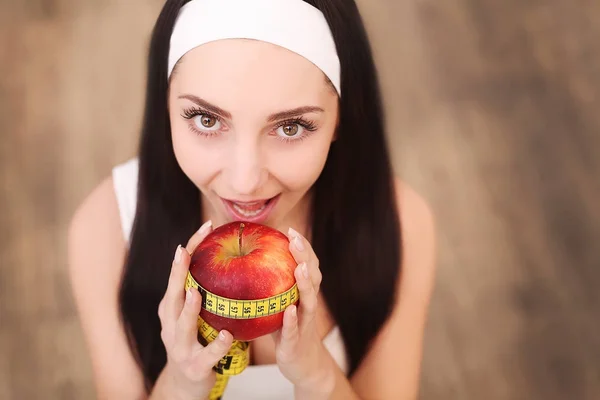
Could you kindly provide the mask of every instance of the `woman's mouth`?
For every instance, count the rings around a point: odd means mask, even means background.
[[[243,220],[248,222],[263,223],[268,217],[280,196],[280,194],[272,198],[257,200],[249,202],[245,202],[233,200],[222,199],[229,214],[235,220]]]

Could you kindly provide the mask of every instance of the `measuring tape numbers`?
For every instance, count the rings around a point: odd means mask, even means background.
[[[247,300],[242,300],[227,298],[215,294],[201,287],[188,270],[185,286],[186,291],[191,287],[196,288],[202,296],[202,308],[209,312],[222,317],[234,319],[247,319],[258,318],[273,315],[283,311],[299,299],[299,292],[296,284],[283,293],[265,299]],[[234,340],[228,352],[213,368],[217,375],[217,380],[209,396],[209,400],[217,400],[221,399],[226,387],[229,377],[242,373],[249,364],[249,350],[250,342]],[[199,337],[208,344],[217,338],[218,332],[198,315],[198,329]]]

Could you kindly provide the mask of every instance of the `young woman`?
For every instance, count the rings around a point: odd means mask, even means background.
[[[213,228],[232,221],[247,220],[270,226],[287,234],[298,266],[296,274],[301,304],[285,309],[283,328],[275,334],[261,337],[251,343],[251,364],[239,375],[231,378],[222,399],[412,399],[417,398],[424,326],[434,279],[434,227],[431,212],[420,196],[393,176],[385,135],[380,92],[370,47],[357,6],[352,0],[167,0],[155,26],[149,54],[145,113],[138,156],[114,168],[112,174],[93,191],[74,214],[69,233],[69,261],[74,294],[90,354],[99,399],[206,399],[216,379],[212,367],[227,351],[233,340],[229,331],[204,348],[197,340],[196,319],[201,307],[200,294],[195,289],[186,294],[184,284],[191,252]]]

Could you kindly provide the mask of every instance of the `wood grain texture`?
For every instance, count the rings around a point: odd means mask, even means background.
[[[371,36],[385,96],[389,137],[398,174],[428,199],[437,216],[439,236],[438,278],[426,334],[421,398],[428,400],[597,399],[600,395],[600,291],[600,251],[596,247],[600,233],[600,30],[600,3],[587,0],[562,1],[426,0],[360,0],[359,4]],[[163,2],[100,0],[31,0],[0,2],[0,298],[0,399],[94,399],[88,356],[75,312],[66,272],[65,232],[74,208],[114,165],[135,154],[144,92],[145,60],[150,30]]]

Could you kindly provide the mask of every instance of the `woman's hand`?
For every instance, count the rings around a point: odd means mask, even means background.
[[[178,247],[173,262],[166,292],[159,305],[158,314],[162,325],[161,336],[167,352],[167,364],[163,372],[165,379],[169,398],[186,399],[198,399],[207,398],[216,380],[216,376],[212,368],[228,351],[232,345],[233,337],[229,332],[222,331],[218,338],[205,347],[200,344],[197,338],[198,334],[197,320],[201,306],[201,296],[197,289],[192,288],[184,294],[184,287],[190,263],[190,255],[198,244],[211,232],[212,226],[209,220],[200,229],[188,242],[186,248]]]
[[[318,393],[326,393],[333,390],[332,386],[334,380],[330,357],[317,331],[316,320],[318,297],[322,276],[319,267],[319,261],[309,242],[297,232],[290,228],[288,235],[290,239],[290,250],[298,264],[295,275],[299,292],[299,306],[294,305],[287,307],[284,313],[283,326],[275,335],[277,363],[282,374],[295,385],[296,389]]]

